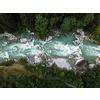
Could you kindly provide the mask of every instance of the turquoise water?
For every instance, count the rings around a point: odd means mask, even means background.
[[[18,42],[17,44],[16,42],[7,44],[7,40],[0,40],[0,44],[2,47],[2,51],[0,53],[0,61],[2,61],[4,59],[13,58],[17,58],[29,56],[34,57],[36,55],[40,55],[38,54],[42,55],[45,51],[46,52],[48,57],[53,56],[63,57],[70,58],[72,54],[73,53],[77,51],[79,51],[80,54],[83,54],[84,57],[90,61],[94,61],[95,58],[99,56],[100,56],[100,46],[89,42],[87,41],[82,44],[81,44],[78,46],[73,46],[75,45],[71,42],[76,39],[75,37],[70,34],[72,33],[68,33],[69,35],[69,37],[68,38],[64,36],[63,36],[59,38],[55,38],[50,41],[46,43],[45,41],[41,40],[36,40],[35,42],[34,38],[32,42],[22,43]],[[26,32],[24,32],[19,36],[22,37],[27,37],[25,36],[30,35]],[[38,50],[39,46],[41,46],[43,50]],[[78,57],[75,58],[78,59]]]

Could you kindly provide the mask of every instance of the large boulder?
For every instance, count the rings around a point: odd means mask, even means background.
[[[14,40],[16,41],[17,39],[18,38],[13,35],[12,35],[7,39],[11,41]]]
[[[64,36],[69,37],[67,33],[64,34],[66,35]]]
[[[78,40],[77,40],[73,41],[73,42],[75,46],[80,44],[80,41]]]
[[[70,64],[69,63],[66,58],[53,58],[52,57],[51,62],[48,62],[50,63],[48,64],[52,66],[53,64],[60,68],[64,68],[68,70],[72,70],[72,68]]]
[[[30,30],[26,29],[26,32],[30,33]]]
[[[47,42],[53,39],[53,37],[52,36],[48,36],[48,38],[47,36],[45,41]]]
[[[97,57],[95,60],[97,65],[100,65],[100,57]]]
[[[60,32],[58,32],[60,31],[56,28],[54,28],[50,30],[51,32],[49,33],[53,36],[59,37],[63,34]]]
[[[27,42],[27,38],[21,38],[20,41],[22,43],[26,43]]]
[[[10,41],[15,40],[16,42],[17,38],[16,36],[11,34],[7,32],[2,33],[4,34],[0,34],[0,38],[5,38],[9,40]]]
[[[42,56],[42,61],[45,62],[48,60],[47,57],[46,53],[43,53]]]
[[[40,56],[35,55],[34,60],[35,63],[38,64],[42,62],[42,60]]]
[[[77,52],[75,52],[71,55],[78,56],[79,58],[80,54],[77,50]]]
[[[75,68],[77,68],[79,70],[86,70],[89,66],[89,64],[87,60],[83,59],[78,59],[80,60],[77,60],[75,64]]]
[[[97,65],[95,64],[89,64],[89,68],[91,69],[95,67]]]
[[[39,50],[42,50],[42,48],[43,47],[39,46]]]
[[[25,38],[27,38],[27,41],[32,41],[33,37],[32,35],[29,35]]]

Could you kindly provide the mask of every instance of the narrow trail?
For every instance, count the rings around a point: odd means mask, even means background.
[[[34,76],[38,78],[39,79],[46,81],[59,81],[65,84],[67,86],[65,87],[72,88],[76,88],[76,87],[66,82],[61,80],[62,79],[56,78],[51,78],[49,79],[45,78],[41,78],[33,73],[24,69],[22,65],[15,65],[17,66],[13,65],[9,67],[1,66],[0,65],[0,69],[6,69],[6,73],[4,70],[4,74],[7,75],[8,75],[7,72],[11,71],[13,71],[9,74],[19,76],[19,74],[20,73],[16,72],[16,70],[21,71],[25,73],[29,76],[33,75]]]

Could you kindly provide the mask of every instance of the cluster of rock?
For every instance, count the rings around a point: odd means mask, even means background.
[[[14,35],[7,32],[2,33],[4,34],[0,34],[0,39],[4,39],[5,38],[9,41],[16,41],[17,39],[18,38]]]
[[[77,51],[72,54],[74,56],[79,56],[77,57],[81,56],[79,52],[80,51]]]
[[[76,61],[75,66],[77,69],[83,71],[81,70],[86,70],[88,68],[89,64],[87,60],[84,59],[80,59]]]
[[[33,40],[34,35],[32,34],[29,35],[25,38],[20,38],[20,42],[23,43],[29,42]]]
[[[52,40],[53,38],[53,36],[47,36],[45,41],[48,42]]]
[[[86,36],[86,33],[82,30],[84,29],[77,29],[79,30],[74,30],[72,34],[73,35],[77,38],[79,44],[80,41],[80,43],[84,41],[85,40],[96,43],[98,43],[98,42],[92,39],[89,39],[89,36]],[[77,44],[78,46],[77,41],[74,41],[73,42],[76,46]]]
[[[93,68],[97,66],[95,65],[100,65],[100,57],[98,57],[95,59],[95,63],[90,63],[89,65],[88,61],[83,58],[84,59],[81,59],[77,60],[75,64],[75,68],[78,70],[82,70],[80,71],[85,70],[88,68],[92,69]]]

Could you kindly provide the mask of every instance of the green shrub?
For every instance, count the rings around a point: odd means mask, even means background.
[[[24,65],[28,64],[27,63],[27,62],[26,58],[20,58],[19,60],[19,64]]]
[[[5,66],[11,66],[13,63],[11,60],[9,61],[5,61],[1,63],[0,64],[0,65]]]

